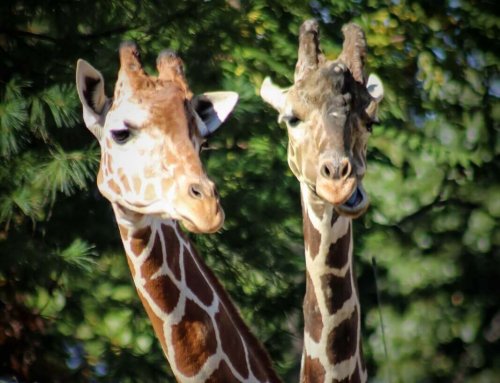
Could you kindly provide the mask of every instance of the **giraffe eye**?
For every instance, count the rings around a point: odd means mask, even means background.
[[[287,125],[293,128],[294,127],[298,126],[301,122],[301,120],[297,117],[293,115],[291,116],[284,117],[285,122],[286,120]]]
[[[114,141],[119,144],[124,144],[130,138],[131,134],[130,130],[126,129],[122,129],[118,130],[111,130],[111,135]]]
[[[365,126],[367,130],[367,131],[371,133],[373,129],[373,126],[379,125],[379,122],[375,121],[370,121],[366,123]]]

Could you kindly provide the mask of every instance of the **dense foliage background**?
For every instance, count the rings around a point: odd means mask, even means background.
[[[298,184],[286,166],[286,132],[276,123],[276,114],[257,97],[262,77],[269,74],[282,86],[291,83],[296,59],[298,26],[312,16],[321,21],[322,48],[333,59],[341,50],[341,25],[352,20],[364,27],[370,49],[369,68],[383,79],[386,93],[381,112],[382,124],[374,129],[369,148],[369,168],[364,186],[373,200],[369,212],[355,223],[355,250],[363,310],[364,346],[372,382],[500,382],[500,74],[500,20],[496,2],[467,0],[427,1],[336,0],[282,1],[207,0],[171,1],[3,0],[0,5],[0,382],[173,382],[131,282],[110,207],[97,192],[94,181],[100,150],[83,124],[74,84],[75,62],[81,56],[103,71],[110,95],[118,69],[117,47],[122,40],[133,39],[140,44],[147,69],[153,73],[156,54],[166,46],[177,50],[184,59],[192,88],[197,92],[222,89],[239,91],[241,100],[232,117],[211,141],[211,150],[203,152],[203,159],[220,190],[227,217],[224,229],[216,235],[195,237],[200,252],[219,276],[255,332],[266,345],[284,382],[297,382],[301,336],[301,302],[304,290],[304,269]],[[378,306],[376,281],[381,299]]]

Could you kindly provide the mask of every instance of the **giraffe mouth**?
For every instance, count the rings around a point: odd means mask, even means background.
[[[221,225],[218,224],[216,225],[211,226],[207,228],[201,228],[198,226],[191,220],[185,217],[181,217],[180,221],[182,224],[189,232],[197,234],[204,234],[213,233],[217,231],[220,227]]]
[[[200,231],[191,219],[190,219],[185,216],[181,216],[180,221],[185,228],[189,231],[193,233],[200,233]]]
[[[344,204],[345,205],[350,208],[353,208],[357,206],[362,201],[363,197],[361,192],[357,186],[354,191],[350,197]]]
[[[200,222],[196,223],[193,219],[184,214],[180,214],[179,220],[184,227],[189,231],[193,233],[214,233],[220,229],[224,221],[225,216],[224,212],[218,204],[215,213],[212,220],[205,221],[200,224]]]
[[[335,206],[335,208],[340,215],[356,218],[363,214],[367,209],[369,205],[369,200],[362,186],[358,183],[351,195],[342,205]]]

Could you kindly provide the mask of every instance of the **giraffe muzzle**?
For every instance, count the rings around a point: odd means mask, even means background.
[[[340,156],[330,152],[327,158],[320,161],[315,187],[317,195],[334,206],[337,212],[341,215],[353,218],[358,217],[364,213],[368,207],[369,203],[369,199],[364,191],[361,181],[361,177],[356,176],[355,168],[349,158],[345,156]]]
[[[366,211],[369,206],[369,199],[365,192],[360,180],[358,182],[354,190],[348,200],[341,205],[335,207],[336,211],[341,215],[353,218],[356,218],[360,216]]]
[[[355,190],[357,182],[356,178],[353,174],[353,169],[351,163],[347,157],[329,156],[330,157],[320,162],[316,179],[316,191],[319,196],[328,202],[337,206],[345,203],[351,196]]]
[[[185,190],[179,196],[176,211],[184,227],[191,232],[200,233],[211,233],[220,229],[224,221],[224,213],[221,207],[218,194],[215,186],[213,182],[203,177],[195,182],[189,183],[179,190]]]

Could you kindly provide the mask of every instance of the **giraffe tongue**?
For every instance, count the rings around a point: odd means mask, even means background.
[[[362,200],[362,196],[360,192],[356,186],[356,188],[355,190],[350,197],[345,203],[345,205],[352,208],[353,207],[357,205]]]

